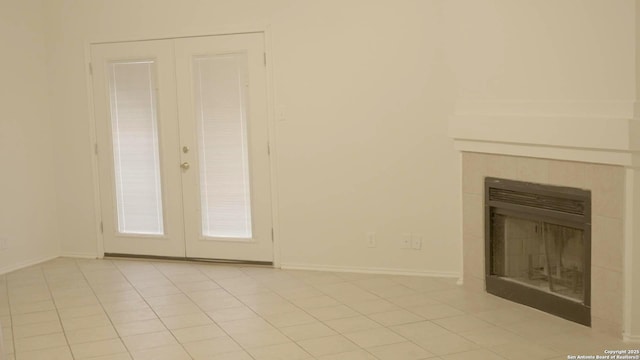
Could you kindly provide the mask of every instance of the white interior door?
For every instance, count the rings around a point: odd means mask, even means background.
[[[92,45],[93,84],[100,180],[102,217],[105,253],[113,253],[170,256],[185,256],[181,186],[178,128],[175,89],[175,67],[172,45],[165,41],[136,42]]]
[[[236,35],[178,39],[175,44],[178,103],[182,146],[182,163],[190,163],[190,168],[183,173],[186,252],[188,257],[264,261],[271,262],[273,258],[273,243],[271,229],[271,212],[266,84],[263,34],[256,33]]]
[[[271,262],[273,258],[273,244],[271,227],[271,212],[266,85],[263,34],[246,34],[92,45],[94,98],[99,155],[101,202],[103,216],[105,253],[133,254]]]

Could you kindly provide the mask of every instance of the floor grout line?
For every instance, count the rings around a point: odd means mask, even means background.
[[[217,326],[226,333],[226,331],[218,325],[216,321],[209,316],[192,298],[176,285],[174,281],[169,278],[162,270],[158,269],[159,272],[163,274],[163,276],[177,288],[180,290],[183,295],[184,295],[200,310]],[[227,332],[227,334],[240,348],[244,350],[241,344],[240,344],[231,336]],[[196,270],[207,278],[206,274],[203,273],[198,269],[194,267]],[[216,280],[209,279],[218,285],[219,286],[221,285],[214,281]],[[173,333],[170,329],[170,331],[173,336]],[[188,352],[185,347],[185,351]],[[190,357],[192,355],[189,353]],[[232,294],[228,294],[232,296]]]
[[[522,331],[539,331],[548,325],[548,334],[570,332],[576,344],[593,344],[593,348],[609,345],[607,337],[597,341],[597,333],[583,330],[566,321],[535,312],[528,313],[519,305],[513,305],[491,295],[473,291],[439,280],[420,282],[408,277],[377,275],[349,276],[326,272],[303,272],[266,268],[248,268],[238,265],[178,263],[158,261],[148,262],[142,261],[130,262],[124,259],[88,260],[67,259],[59,261],[55,260],[4,275],[0,279],[4,284],[14,359],[23,360],[17,350],[12,298],[19,302],[28,298],[32,290],[38,297],[47,295],[52,303],[72,360],[81,360],[72,350],[69,331],[64,328],[62,311],[82,307],[82,293],[95,298],[97,311],[106,317],[115,334],[107,333],[122,344],[127,356],[134,358],[133,347],[139,347],[135,342],[127,345],[114,320],[143,324],[145,313],[136,313],[135,303],[141,302],[158,323],[158,330],[136,334],[131,336],[168,332],[188,359],[198,358],[186,349],[190,341],[182,342],[174,332],[214,324],[221,332],[196,342],[210,340],[224,336],[238,348],[222,354],[239,351],[252,360],[260,359],[257,350],[292,343],[311,359],[324,358],[323,351],[309,350],[301,345],[303,341],[312,340],[338,336],[356,352],[375,358],[377,352],[395,348],[423,350],[439,358],[462,356],[472,348],[502,358],[516,346],[564,354],[545,332],[530,339],[522,335]],[[280,335],[272,345],[270,339],[264,342],[246,338],[247,330],[221,326],[225,321],[216,321],[212,312],[239,309],[237,315],[243,315],[245,309]],[[320,325],[327,329],[298,341],[283,329],[307,324]],[[503,345],[492,345],[473,335],[483,329],[514,335]],[[376,327],[350,330],[330,321],[356,319],[360,317]],[[424,340],[405,332],[423,325],[431,326],[443,335],[426,335]],[[207,302],[207,291],[234,300],[233,306],[216,308],[217,304]],[[328,309],[342,305],[349,313],[334,312],[338,317],[324,320],[315,309]],[[521,320],[505,323],[501,321],[510,311],[524,314]],[[395,320],[381,314],[401,310],[412,316]],[[166,319],[188,321],[194,315],[193,322],[181,322],[179,328],[170,330]],[[397,341],[387,344],[388,339],[378,338],[387,331],[398,336]],[[130,320],[121,316],[117,320],[115,314],[129,311],[141,320]],[[446,315],[447,308],[428,309],[446,304],[462,314]],[[136,353],[160,348],[164,345],[145,344]],[[446,355],[438,355],[431,349],[446,348]],[[294,321],[287,322],[287,315],[300,314]],[[197,325],[197,313],[208,324]],[[441,313],[443,317],[425,318],[432,313]],[[18,311],[38,308],[21,305]],[[450,345],[438,343],[439,339],[450,341]],[[199,291],[198,282],[207,287]],[[63,301],[64,309],[59,309],[59,301]],[[561,356],[548,356],[555,360]],[[27,312],[33,314],[44,311]]]
[[[55,308],[57,317],[68,347],[72,357],[75,360],[75,355],[71,349],[71,345],[68,338],[67,333],[64,329],[64,327],[60,313],[56,304],[56,301],[46,276],[43,268],[41,266],[40,268],[41,272],[46,285],[50,296]]]
[[[122,337],[119,333],[109,314],[104,307],[104,305],[100,298],[95,291],[91,283],[87,277],[84,271],[78,265],[78,268],[84,279],[87,284],[98,302],[109,322],[118,336],[118,338],[122,344],[128,352],[129,356],[133,358],[132,354],[129,350],[127,346],[122,339]],[[104,261],[108,261],[113,264],[113,266],[117,268],[110,260],[101,260]]]

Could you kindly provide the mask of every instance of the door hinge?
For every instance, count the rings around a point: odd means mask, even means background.
[[[97,156],[98,153],[98,145],[96,142],[94,145],[94,151]]]
[[[270,144],[268,141],[267,146],[267,150],[269,156],[271,154],[270,149]]]
[[[100,230],[102,234],[104,232],[103,223],[101,220],[100,225]]]
[[[271,237],[273,243],[274,241],[274,230],[275,229],[271,228]]]
[[[89,71],[90,75],[93,75],[93,71],[92,64],[90,61],[89,66]]]
[[[264,65],[266,66],[267,64],[267,60],[266,53],[267,52],[263,53]]]

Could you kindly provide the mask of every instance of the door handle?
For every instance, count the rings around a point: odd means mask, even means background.
[[[182,169],[187,170],[190,168],[190,164],[187,162],[183,162],[180,166]]]

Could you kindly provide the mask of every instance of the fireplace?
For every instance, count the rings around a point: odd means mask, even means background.
[[[591,326],[591,192],[586,190],[487,177],[485,181],[485,275],[487,292],[564,318],[587,326]]]

